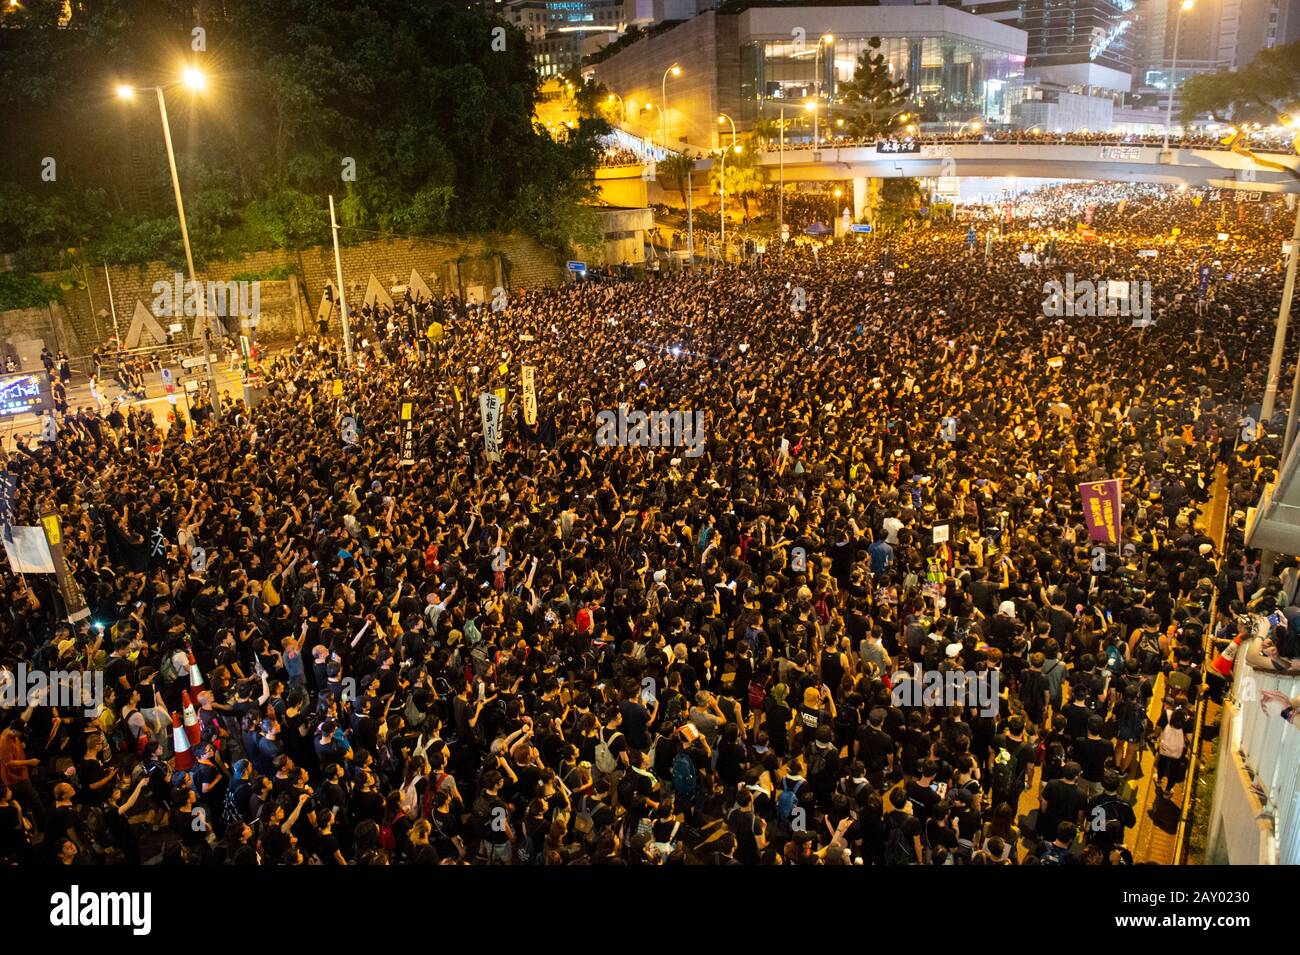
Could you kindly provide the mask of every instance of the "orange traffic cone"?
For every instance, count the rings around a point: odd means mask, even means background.
[[[1219,651],[1211,666],[1214,671],[1223,677],[1231,677],[1235,658],[1243,642],[1243,634],[1238,634],[1231,643]]]
[[[197,700],[197,691],[204,688],[204,682],[202,674],[192,650],[188,651],[190,689],[194,694]]]
[[[184,730],[189,742],[193,746],[198,744],[201,739],[201,728],[198,721],[197,714],[188,691],[182,691]]]
[[[191,769],[195,763],[189,739],[182,724],[180,715],[174,711],[172,712],[173,732],[174,764],[176,769],[182,771]]]

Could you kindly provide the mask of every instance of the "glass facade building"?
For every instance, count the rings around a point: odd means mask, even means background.
[[[988,47],[965,37],[945,36],[882,37],[877,52],[883,55],[892,76],[905,82],[912,100],[929,116],[976,116],[1006,120],[1022,86],[1025,57]],[[751,105],[755,117],[770,115],[783,104],[800,103],[819,92],[823,101],[833,100],[839,85],[852,79],[860,54],[869,49],[869,37],[836,36],[833,42],[822,46],[820,56],[813,41],[756,40],[741,49],[742,99]]]

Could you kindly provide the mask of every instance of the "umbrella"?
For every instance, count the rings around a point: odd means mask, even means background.
[[[832,233],[832,229],[825,225],[819,222],[814,222],[804,230],[806,235],[813,236],[824,236]]]

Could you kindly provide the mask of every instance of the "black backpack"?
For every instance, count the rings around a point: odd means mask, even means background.
[[[900,826],[889,823],[884,852],[884,860],[886,865],[912,865],[916,863],[914,849],[905,833]]]

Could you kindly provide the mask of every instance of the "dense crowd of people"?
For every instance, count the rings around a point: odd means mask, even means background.
[[[966,128],[928,133],[897,134],[891,137],[856,137],[839,133],[833,128],[825,131],[818,139],[821,146],[872,146],[879,142],[916,143],[923,145],[1001,143],[1024,145],[1104,145],[1163,146],[1166,142],[1164,133],[1123,133],[1080,130],[1070,131],[1030,129],[988,129],[976,123]],[[1176,131],[1169,136],[1168,145],[1174,149],[1229,150],[1234,143],[1224,141],[1230,138],[1226,130],[1222,135]],[[1294,132],[1255,131],[1246,140],[1255,151],[1291,154]],[[806,139],[786,138],[784,149],[809,149],[815,146],[810,136]]]
[[[426,301],[357,317],[353,369],[332,334],[299,342],[262,362],[267,394],[251,409],[227,395],[224,418],[159,425],[147,411],[61,415],[56,438],[6,456],[19,526],[59,513],[68,563],[91,615],[70,624],[52,575],[4,576],[0,680],[17,687],[25,671],[101,673],[104,699],[53,707],[51,692],[0,696],[0,860],[19,863],[388,864],[1126,864],[1132,861],[1134,779],[1151,772],[1162,799],[1182,773],[1213,611],[1229,621],[1294,594],[1295,579],[1261,581],[1232,514],[1226,559],[1199,519],[1222,464],[1261,478],[1277,460],[1270,432],[1240,447],[1241,418],[1261,389],[1280,282],[1281,207],[1229,203],[1155,187],[1068,186],[1034,196],[1034,216],[1007,224],[988,253],[956,223],[874,240],[772,248],[760,263],[515,292],[497,307]],[[1043,315],[1044,283],[1066,275],[1151,283],[1154,322]],[[703,453],[667,446],[606,447],[594,440],[597,412],[618,408],[703,412]],[[1085,528],[1078,483],[1122,478],[1122,538],[1098,556]],[[962,674],[997,700],[994,708],[904,692],[933,673]],[[478,395],[505,389],[499,461],[486,456]],[[402,464],[402,402],[414,403],[415,464]],[[520,365],[535,368],[536,421],[525,421]]]

